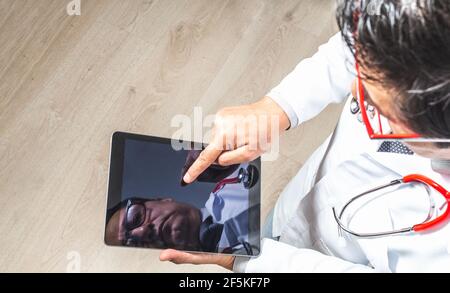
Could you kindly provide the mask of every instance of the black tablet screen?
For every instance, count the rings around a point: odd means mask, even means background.
[[[209,168],[193,183],[187,186],[182,183],[182,176],[200,153],[202,146],[198,144],[187,144],[196,148],[189,150],[174,150],[169,139],[145,136],[119,132],[113,134],[105,231],[105,243],[109,245],[163,249],[170,248],[187,251],[198,251],[239,255],[258,255],[260,248],[260,163],[259,159],[252,162],[225,167],[214,164]]]

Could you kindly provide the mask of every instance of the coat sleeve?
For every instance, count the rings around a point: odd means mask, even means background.
[[[312,249],[302,249],[296,248],[287,244],[269,239],[263,239],[261,253],[258,257],[254,258],[237,257],[234,266],[233,271],[241,273],[291,273],[295,272],[314,273],[342,273],[346,272],[353,273],[364,273],[377,272],[371,267],[349,262],[336,257],[325,255]]]
[[[350,51],[347,47],[340,33],[332,36],[327,43],[319,47],[318,51],[313,57],[305,59],[298,64],[295,69],[282,80],[281,83],[271,90],[267,95],[275,101],[286,113],[290,120],[292,128],[318,115],[325,107],[331,103],[340,103],[347,97],[350,92],[351,84],[355,76],[354,63],[354,58]]]

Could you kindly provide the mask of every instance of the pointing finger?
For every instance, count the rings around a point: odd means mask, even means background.
[[[214,163],[219,156],[222,152],[222,148],[213,143],[209,144],[200,154],[196,161],[192,165],[183,177],[183,181],[188,184],[192,183],[195,179],[213,163]]]

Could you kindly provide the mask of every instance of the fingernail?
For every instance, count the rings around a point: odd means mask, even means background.
[[[183,178],[184,183],[188,184],[191,183],[191,175],[190,177],[189,173],[186,173]]]
[[[182,179],[180,183],[181,186],[183,187],[187,185],[189,185]]]

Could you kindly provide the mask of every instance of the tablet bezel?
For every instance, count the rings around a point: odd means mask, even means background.
[[[118,131],[113,133],[111,139],[111,143],[109,161],[109,167],[107,187],[106,202],[104,221],[104,236],[103,238],[105,245],[114,247],[135,248],[158,250],[162,249],[156,248],[137,247],[122,245],[112,245],[106,242],[106,227],[108,214],[108,207],[112,206],[112,204],[120,202],[122,199],[122,185],[124,158],[124,148],[126,139],[130,139],[171,145],[173,139]],[[249,226],[255,225],[260,228],[257,231],[253,230],[249,230],[249,237],[256,237],[260,240],[261,232],[260,218],[261,212],[261,158],[256,159],[250,163],[255,166],[259,172],[259,179],[256,185],[257,192],[251,193],[249,190],[249,203],[259,204],[259,215],[255,217],[252,217],[253,223],[249,222]],[[252,255],[244,254],[228,254],[216,252],[192,251],[182,250],[187,252],[198,253],[233,256],[256,257],[259,255],[261,248],[261,243],[259,240],[257,254]],[[206,147],[206,144],[188,141],[180,141],[182,140],[176,142],[178,143],[192,145],[198,148]]]

